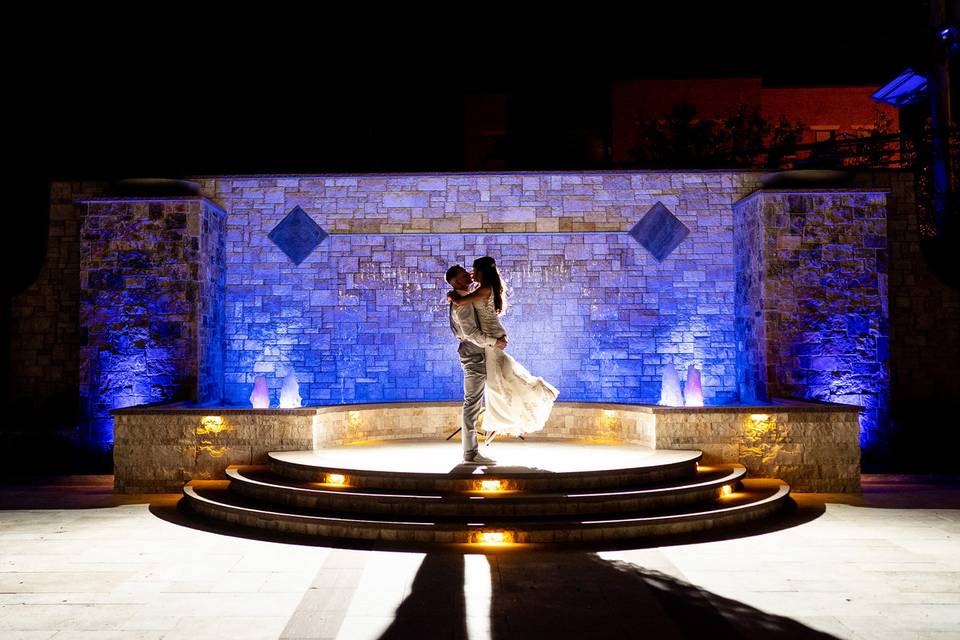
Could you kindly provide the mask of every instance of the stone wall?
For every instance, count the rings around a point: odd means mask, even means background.
[[[216,421],[204,420],[212,411],[199,409],[185,411],[119,412],[116,418],[114,449],[114,489],[124,493],[179,492],[185,483],[193,479],[225,478],[225,468],[232,464],[266,463],[266,453],[278,450],[309,450],[313,446],[316,417],[316,409],[264,410],[237,412],[214,410]]]
[[[860,471],[859,420],[856,408],[837,406],[773,406],[747,407],[712,407],[703,409],[655,407],[648,408],[651,417],[647,419],[645,428],[655,449],[698,449],[704,452],[702,463],[707,465],[734,462],[744,465],[752,477],[769,477],[783,479],[791,485],[791,489],[800,492],[858,492],[860,488]]]
[[[956,363],[960,361],[960,289],[948,286],[929,268],[923,253],[914,196],[914,175],[904,172],[862,174],[858,179],[864,185],[888,188],[888,287],[890,386],[892,427],[898,430],[899,443],[884,442],[879,444],[894,444],[895,455],[912,457],[946,471],[955,466],[953,451],[960,442],[957,430],[952,422],[943,418],[943,401],[960,397],[960,377],[956,373]],[[932,441],[943,444],[932,452],[927,444]]]
[[[653,286],[687,288],[675,307],[689,309],[699,273],[712,280],[725,311],[730,308],[732,291],[723,270],[733,266],[733,257],[720,258],[705,271],[710,250],[739,246],[741,238],[711,248],[710,237],[732,233],[723,212],[758,184],[759,175],[734,173],[586,172],[572,173],[200,178],[204,193],[227,210],[225,233],[231,238],[224,255],[225,304],[226,358],[221,369],[232,374],[226,395],[246,401],[240,386],[252,384],[251,367],[265,368],[275,395],[279,382],[273,374],[298,357],[316,368],[305,373],[312,401],[329,389],[329,401],[350,401],[349,380],[366,378],[353,388],[353,398],[376,397],[374,380],[382,380],[375,358],[397,355],[382,344],[383,354],[368,353],[352,342],[336,351],[332,323],[364,308],[368,300],[387,295],[380,283],[404,283],[407,276],[374,259],[387,242],[411,241],[403,270],[434,246],[429,234],[391,236],[386,234],[430,231],[439,242],[462,236],[464,258],[488,250],[510,265],[519,292],[543,289],[523,271],[524,249],[513,255],[515,240],[545,242],[543,272],[570,260],[565,277],[582,277],[588,286],[567,284],[571,294],[594,294],[591,304],[568,308],[582,323],[576,331],[614,331],[605,344],[579,346],[590,368],[573,379],[618,398],[620,383],[625,384],[631,398],[656,396],[657,367],[667,356],[682,365],[699,357],[700,323],[663,338],[670,325],[665,312],[672,312],[670,293],[630,298],[627,321],[639,331],[610,329],[624,322],[608,303],[622,296],[617,261],[627,249],[645,257],[644,250],[623,234],[655,200],[660,200],[687,223],[691,212],[705,211],[702,236],[691,235],[663,265],[633,265],[644,280],[654,272]],[[51,185],[51,222],[46,260],[37,282],[12,301],[12,394],[25,419],[5,428],[31,433],[56,424],[75,429],[81,361],[79,329],[81,201],[110,193],[108,184],[62,181]],[[921,252],[913,209],[912,174],[895,171],[858,174],[854,183],[865,190],[888,189],[891,404],[899,420],[924,428],[945,422],[922,412],[932,401],[960,395],[960,380],[950,369],[960,356],[958,292],[942,284],[927,268]],[[413,319],[428,309],[431,362],[451,366],[443,326],[428,308],[438,302],[412,286],[399,286],[400,305],[389,304],[392,316],[345,325],[358,343],[395,330],[399,336],[423,328]],[[329,238],[297,270],[264,236],[294,204],[301,204],[326,230],[344,232]],[[556,376],[554,337],[545,346],[519,341],[537,323],[536,304],[517,302],[504,320],[515,340],[515,353],[536,372]],[[291,336],[260,329],[262,338],[240,339],[239,323],[293,322],[300,313],[322,330],[310,348],[290,344]],[[333,248],[343,252],[368,246],[371,259],[358,259],[356,278],[343,273],[343,300],[339,286],[341,275],[317,269]],[[641,335],[676,347],[676,353],[658,351],[638,378],[620,374],[637,370],[629,349]],[[568,257],[567,245],[584,247],[612,232],[614,257],[599,257],[602,267],[589,267],[593,259]],[[436,370],[432,363],[426,389],[456,392],[457,369]],[[698,262],[687,283],[667,269],[679,269],[694,246]],[[328,291],[312,298],[301,288],[323,280],[339,285],[334,299]],[[709,382],[723,393],[742,391],[743,380],[724,381],[722,376]],[[211,350],[202,379],[217,382],[216,350]],[[551,313],[565,313],[558,300],[547,299]],[[414,376],[396,369],[395,375],[414,385]],[[628,279],[625,289],[644,287],[648,283]],[[446,244],[441,259],[462,251]],[[716,318],[708,305],[700,318]],[[605,278],[613,284],[601,290],[596,284]],[[333,363],[342,355],[349,356],[341,368]],[[273,295],[298,298],[279,303]],[[364,360],[352,359],[351,348]]]
[[[882,192],[847,191],[788,192],[759,191],[735,206],[738,239],[743,250],[739,260],[738,291],[738,342],[742,344],[742,379],[746,392],[758,392],[763,383],[772,396],[815,399],[863,406],[861,440],[866,445],[880,437],[877,432],[888,420],[889,403],[888,332],[886,260],[886,194]]]
[[[198,295],[197,299],[198,363],[198,377],[196,397],[202,401],[220,401],[224,398],[225,308],[226,258],[225,247],[225,231],[226,217],[220,209],[202,200],[199,213],[200,217],[200,249],[197,266]]]
[[[224,478],[229,464],[265,464],[269,451],[304,450],[347,444],[361,446],[366,442],[403,439],[442,439],[454,432],[460,422],[461,402],[428,402],[330,406],[280,410],[187,407],[129,408],[116,411],[115,488],[122,492],[178,491],[190,479]],[[656,406],[557,402],[543,431],[527,435],[527,440],[588,440],[613,444],[628,443],[660,449],[702,450],[704,464],[739,463],[745,465],[751,476],[782,478],[798,491],[843,492],[859,491],[859,457],[857,412],[848,407],[804,404],[670,409]],[[458,439],[450,443],[452,452],[460,448]]]
[[[738,397],[743,402],[763,401],[769,397],[767,379],[767,342],[764,309],[764,281],[766,274],[763,268],[765,239],[766,231],[760,198],[748,198],[736,205],[735,211],[734,242],[738,249],[735,255],[736,286],[735,291],[735,321]]]
[[[443,275],[448,265],[488,254],[495,256],[510,287],[511,307],[503,320],[511,337],[511,352],[536,374],[548,377],[568,400],[657,401],[663,364],[701,367],[707,400],[722,403],[736,399],[733,325],[734,259],[732,204],[756,187],[757,175],[731,172],[677,173],[636,173],[240,178],[202,179],[203,190],[228,209],[227,236],[225,400],[245,404],[256,375],[265,374],[275,398],[283,374],[296,370],[306,404],[450,399],[462,393],[460,372],[448,326]],[[690,229],[690,235],[661,263],[626,233],[657,201],[662,203]],[[297,205],[331,235],[301,265],[295,265],[266,235]]]
[[[222,320],[222,294],[216,291],[223,281],[221,221],[223,213],[204,199],[195,199],[87,201],[81,232],[83,244],[80,266],[81,291],[80,324],[81,335],[80,396],[88,402],[83,416],[89,422],[92,439],[106,449],[114,441],[111,409],[157,401],[188,399],[197,402],[219,400],[222,393],[222,370],[218,366],[221,330],[217,326]],[[206,380],[198,381],[198,372],[207,374]]]
[[[22,411],[23,418],[11,421],[7,428],[19,429],[27,422],[35,429],[58,429],[70,432],[75,430],[79,411],[80,331],[77,321],[80,303],[79,268],[81,243],[78,198],[94,197],[102,193],[106,185],[86,182],[52,183],[50,190],[49,225],[46,254],[38,278],[30,287],[13,299],[11,311],[11,355],[10,396],[16,409]],[[25,211],[16,215],[28,215]]]

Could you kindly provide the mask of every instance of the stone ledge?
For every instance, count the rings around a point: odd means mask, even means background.
[[[792,195],[845,195],[868,194],[885,195],[891,193],[893,189],[873,188],[819,188],[813,187],[806,189],[799,188],[787,189],[769,189],[761,188],[734,202],[732,206],[737,207],[759,196],[766,194],[775,196]]]
[[[175,405],[151,405],[114,410],[116,485],[118,492],[129,486],[153,486],[166,489],[193,478],[223,478],[228,464],[264,464],[269,451],[307,450],[371,440],[444,439],[460,426],[460,401],[359,404],[259,410],[230,407]],[[858,407],[790,401],[782,404],[686,408],[582,402],[557,403],[544,429],[533,436],[549,440],[595,440],[626,443],[661,449],[702,450],[706,464],[742,463],[754,477],[776,477],[809,491],[856,491],[859,486],[859,444]],[[225,418],[220,428],[207,431],[200,424],[200,418],[212,415]]]
[[[197,405],[187,402],[145,404],[111,410],[111,415],[199,415],[216,414],[229,415],[253,413],[266,416],[299,415],[316,415],[326,413],[348,411],[364,411],[388,409],[423,409],[431,407],[459,407],[463,402],[456,400],[444,401],[366,403],[327,405],[314,405],[295,408],[278,408],[260,409],[238,406]],[[806,400],[799,400],[775,398],[770,404],[721,405],[697,407],[674,407],[651,404],[640,404],[597,402],[557,402],[554,406],[575,409],[629,411],[651,414],[666,413],[695,414],[711,414],[742,413],[771,414],[787,412],[840,413],[863,411],[862,406]]]
[[[227,215],[225,210],[220,205],[206,197],[201,195],[194,195],[192,196],[163,196],[157,197],[143,196],[109,197],[79,198],[75,200],[75,204],[98,204],[121,203],[136,203],[140,202],[144,203],[157,202],[198,202],[216,211],[218,215],[223,216]]]

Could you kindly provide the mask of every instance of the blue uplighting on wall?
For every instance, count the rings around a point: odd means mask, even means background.
[[[876,273],[862,266],[881,249],[877,234],[844,230],[845,236],[864,240],[860,246],[833,240],[836,224],[869,224],[869,207],[837,201],[834,208],[821,197],[783,195],[770,230],[757,223],[760,207],[739,219],[756,222],[748,239],[724,214],[655,207],[647,213],[650,234],[621,232],[461,233],[345,233],[312,240],[282,257],[268,234],[228,231],[226,245],[199,252],[223,257],[225,276],[194,279],[214,283],[201,299],[222,298],[221,311],[201,309],[208,345],[185,319],[200,295],[148,286],[124,289],[124,280],[174,268],[148,252],[121,269],[99,268],[89,272],[86,326],[98,327],[89,345],[88,399],[94,439],[106,449],[112,441],[111,409],[150,402],[183,399],[183,389],[221,387],[203,384],[211,377],[221,378],[224,402],[247,407],[256,376],[265,375],[275,407],[283,375],[295,371],[305,405],[459,399],[462,395],[462,373],[448,322],[446,268],[487,254],[495,257],[507,282],[509,307],[503,322],[510,336],[509,352],[530,370],[558,386],[563,401],[656,403],[665,365],[672,364],[683,374],[691,363],[701,370],[706,404],[766,403],[768,382],[776,395],[862,405],[861,440],[865,447],[875,443],[888,410],[887,327],[877,303]],[[196,362],[198,343],[223,355]],[[753,280],[779,283],[771,297]],[[270,228],[260,220],[244,218],[243,226]],[[762,330],[773,326],[778,322],[772,345]],[[301,209],[290,213],[310,229]],[[769,263],[754,261],[762,245]],[[847,300],[845,291],[870,290]],[[200,380],[188,380],[189,371],[199,371]],[[667,230],[657,238],[657,220]]]
[[[779,192],[760,192],[735,204],[736,344],[738,394],[742,402],[765,402],[768,396],[816,400],[864,407],[860,415],[860,438],[863,449],[873,448],[884,439],[883,429],[889,424],[889,369],[886,273],[886,198],[879,193]]]
[[[151,316],[161,316],[157,309],[163,304],[158,300],[152,298],[139,307],[105,305],[100,308],[102,315],[100,320],[110,327],[99,338],[100,345],[96,359],[90,363],[93,393],[87,400],[91,405],[88,412],[91,421],[89,441],[100,450],[107,450],[112,446],[114,434],[111,410],[148,403],[174,399],[178,388],[182,383],[182,374],[178,373],[177,355],[175,346],[183,329],[180,323],[151,320]]]
[[[716,404],[735,400],[732,303],[733,263],[709,250],[699,255],[692,246],[678,248],[668,262],[660,263],[625,233],[488,234],[333,235],[310,256],[307,269],[276,265],[274,273],[249,274],[271,283],[255,287],[227,287],[225,390],[227,402],[246,405],[256,376],[266,375],[274,405],[283,375],[292,368],[297,374],[305,404],[438,400],[450,400],[462,395],[462,374],[448,323],[444,271],[455,262],[469,266],[474,257],[494,255],[508,284],[509,308],[502,320],[511,338],[509,351],[534,374],[543,376],[560,388],[561,399],[571,401],[657,402],[663,365],[670,362],[683,370],[692,363],[703,371],[707,403]],[[303,292],[297,295],[278,295],[278,291]]]
[[[80,393],[85,432],[81,435],[87,445],[107,451],[113,443],[114,423],[111,410],[153,402],[222,400],[223,296],[225,285],[224,212],[207,202],[195,199],[124,200],[86,202],[82,236],[80,323],[81,344]]]

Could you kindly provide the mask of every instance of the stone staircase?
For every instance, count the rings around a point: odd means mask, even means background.
[[[509,544],[514,543],[590,543],[658,538],[742,524],[767,517],[788,504],[789,486],[780,480],[746,479],[746,469],[739,464],[700,466],[701,452],[672,452],[665,463],[649,462],[640,467],[552,473],[527,469],[465,466],[448,473],[427,473],[339,468],[302,463],[305,452],[270,452],[268,465],[231,465],[226,472],[228,480],[193,480],[182,489],[187,503],[196,513],[232,524],[292,534],[358,540],[423,543]]]

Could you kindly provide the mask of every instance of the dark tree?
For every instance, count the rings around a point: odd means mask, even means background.
[[[728,116],[718,119],[704,119],[699,117],[695,107],[681,102],[659,118],[640,121],[638,141],[633,153],[637,166],[653,168],[680,168],[703,169],[748,167],[756,165],[764,154],[769,158],[781,159],[787,149],[799,143],[804,126],[800,121],[792,123],[782,117],[773,125],[761,115],[759,107],[740,105]]]

